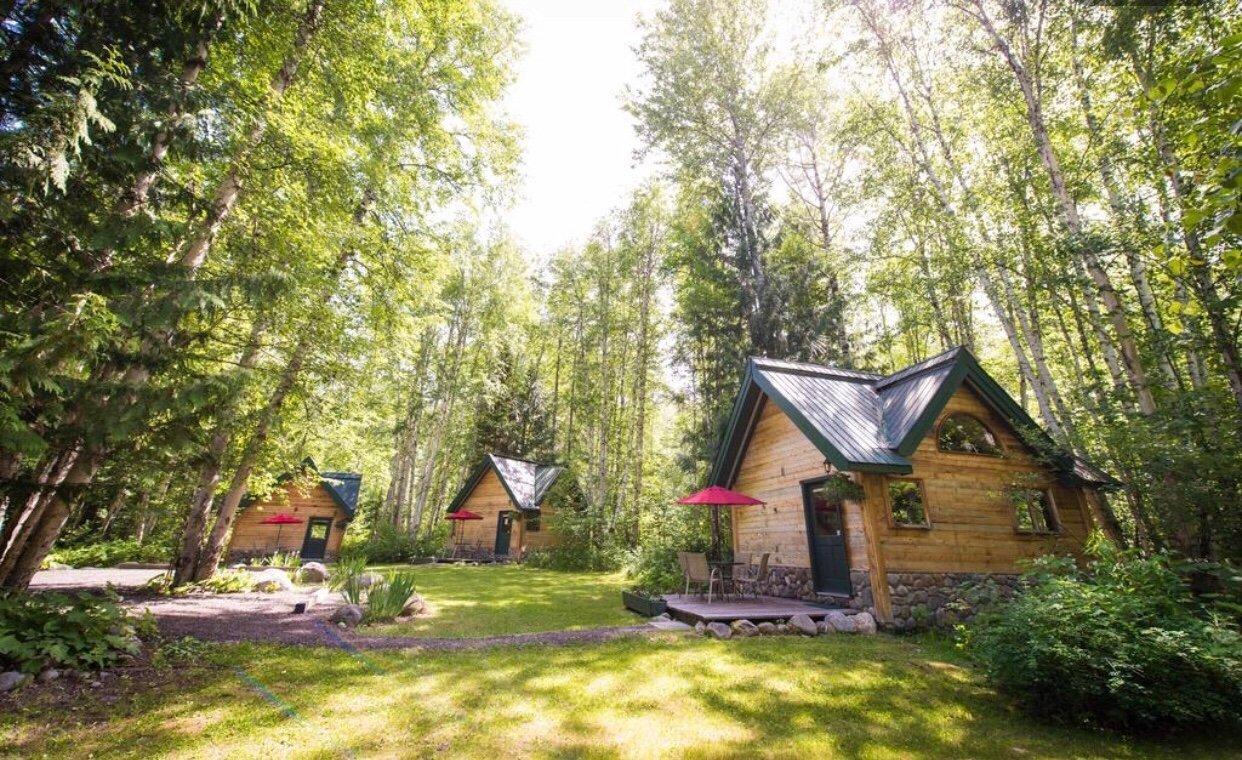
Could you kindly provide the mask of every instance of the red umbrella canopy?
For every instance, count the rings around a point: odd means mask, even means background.
[[[485,519],[480,515],[467,510],[459,510],[459,511],[446,515],[446,519],[451,520],[456,520],[460,521],[467,520],[480,520]]]
[[[744,494],[729,490],[719,486],[711,486],[678,500],[678,504],[689,505],[724,506],[760,505],[764,502]]]
[[[280,525],[301,523],[304,519],[288,513],[277,513],[262,520],[260,524],[271,524]]]

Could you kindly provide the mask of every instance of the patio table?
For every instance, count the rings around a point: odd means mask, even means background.
[[[730,596],[737,596],[736,589],[734,586],[733,573],[734,564],[732,560],[715,559],[715,560],[708,558],[708,565],[718,571],[721,582],[722,598],[726,599]]]

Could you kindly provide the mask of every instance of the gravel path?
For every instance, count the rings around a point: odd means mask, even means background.
[[[657,632],[655,628],[645,625],[465,638],[370,637],[333,626],[327,619],[344,600],[338,593],[303,614],[293,614],[294,604],[307,599],[308,591],[225,594],[190,594],[172,597],[141,595],[132,593],[161,571],[149,570],[84,568],[72,570],[43,571],[36,574],[31,588],[35,590],[98,590],[110,583],[121,592],[126,606],[136,611],[148,611],[153,615],[162,635],[173,638],[191,636],[205,641],[228,642],[263,642],[309,646],[326,646],[367,650],[415,649],[434,651],[474,650],[499,646],[554,645],[596,642]]]

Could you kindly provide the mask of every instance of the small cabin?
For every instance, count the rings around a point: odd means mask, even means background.
[[[276,490],[262,498],[245,500],[234,526],[227,554],[230,562],[257,560],[279,552],[297,554],[304,560],[332,560],[338,556],[346,528],[355,515],[360,491],[361,474],[346,472],[319,472],[312,461],[306,460],[300,472],[283,475]]]
[[[521,558],[528,551],[553,545],[556,539],[555,534],[545,528],[549,513],[544,501],[549,490],[563,471],[562,467],[488,453],[471,473],[457,493],[447,510],[449,514],[469,513],[477,519],[455,520],[450,538],[449,549],[453,556],[476,558]]]
[[[713,467],[712,483],[748,494],[764,504],[731,508],[732,547],[738,562],[767,552],[771,569],[765,594],[838,602],[870,611],[893,628],[913,628],[947,621],[951,603],[970,585],[990,579],[1004,595],[1015,588],[1021,561],[1050,553],[1080,555],[1089,532],[1100,526],[1108,534],[1116,525],[1099,493],[1120,484],[1084,461],[1064,453],[965,348],[959,347],[886,376],[831,367],[752,357]]]

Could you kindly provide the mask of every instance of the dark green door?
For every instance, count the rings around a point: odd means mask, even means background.
[[[512,528],[512,511],[502,511],[498,513],[498,522],[494,553],[500,556],[504,556],[508,555],[510,547],[510,540]]]
[[[845,544],[843,506],[839,498],[829,498],[822,489],[823,481],[803,483],[803,495],[814,583],[816,591],[849,595],[852,591],[850,582],[848,561]]]
[[[301,558],[311,560],[320,560],[324,559],[332,522],[331,518],[316,517],[310,519],[301,552]]]

